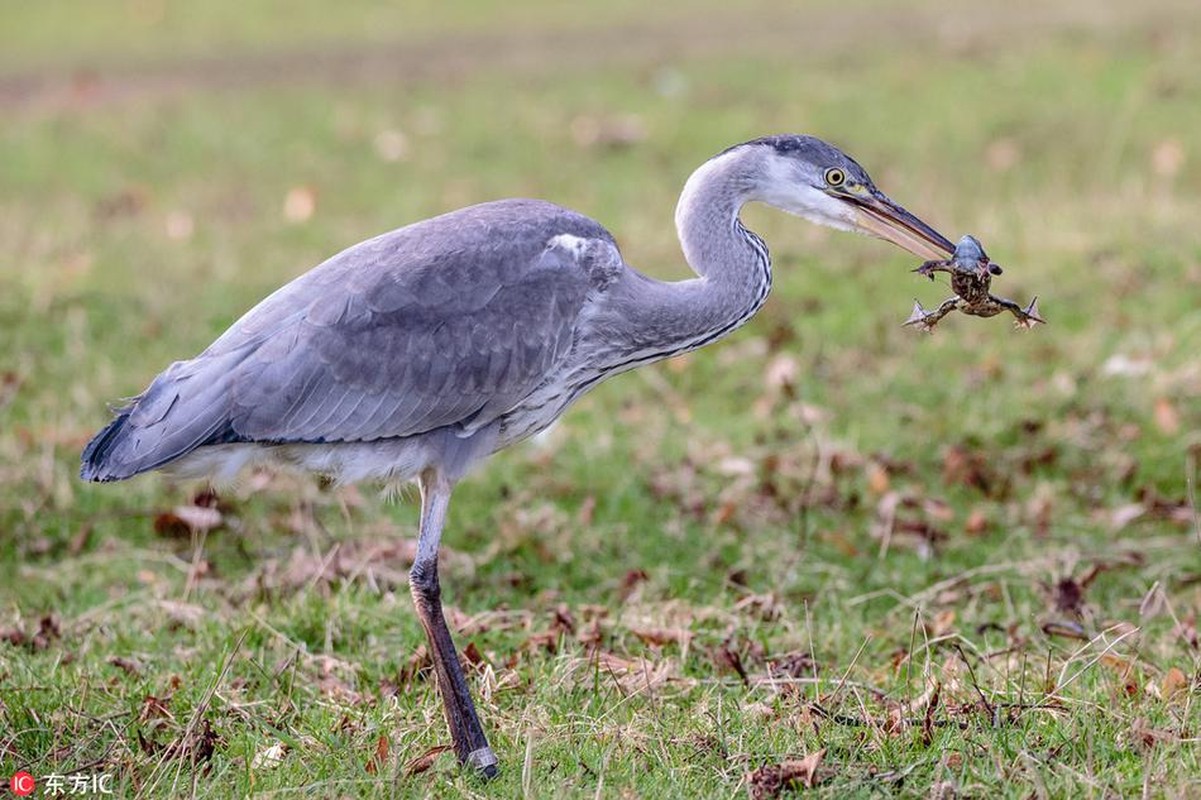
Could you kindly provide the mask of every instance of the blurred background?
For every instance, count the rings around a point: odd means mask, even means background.
[[[11,687],[45,680],[54,651],[31,644],[47,617],[77,661],[58,693],[8,707],[10,726],[62,707],[72,682],[116,680],[112,656],[143,653],[139,689],[113,689],[118,706],[172,671],[187,675],[181,640],[211,664],[245,620],[244,581],[271,584],[296,548],[320,555],[333,543],[411,535],[412,504],[385,504],[372,493],[258,475],[230,494],[216,519],[188,517],[190,490],[153,477],[104,488],[77,481],[78,450],[108,418],[107,405],[137,393],[169,362],[198,352],[260,297],[337,251],[374,234],[463,205],[512,195],[547,198],[591,215],[614,232],[629,262],[663,279],[687,276],[671,223],[676,196],[691,170],[725,146],[772,132],[809,132],[837,144],[863,164],[884,191],[954,240],[971,231],[1006,269],[993,290],[1023,303],[1038,294],[1047,327],[1015,333],[1006,319],[947,318],[931,338],[901,327],[915,297],[932,307],[950,293],[911,274],[914,259],[882,243],[829,232],[757,207],[745,219],[773,248],[777,289],[759,318],[724,344],[613,381],[582,401],[548,440],[504,455],[458,493],[446,545],[463,556],[444,582],[467,616],[500,606],[542,615],[561,604],[608,604],[616,650],[654,656],[627,615],[631,580],[646,618],[663,620],[666,602],[738,615],[745,596],[770,595],[788,611],[746,625],[694,613],[684,625],[700,643],[748,636],[772,650],[801,646],[834,674],[891,686],[886,654],[910,640],[913,598],[944,579],[999,563],[1021,563],[989,585],[1005,603],[945,598],[953,631],[988,650],[987,623],[1029,637],[1014,651],[1070,661],[1078,644],[1046,634],[1048,621],[1075,624],[1085,642],[1114,619],[1135,619],[1148,590],[1160,586],[1176,616],[1141,620],[1147,681],[1160,680],[1174,657],[1188,673],[1197,655],[1173,625],[1196,614],[1200,571],[1195,493],[1201,436],[1201,6],[1192,0],[969,3],[941,0],[606,2],[211,2],[61,0],[0,4],[0,571],[0,673]],[[369,694],[420,636],[400,601],[349,574],[305,573],[254,611],[287,641],[358,664],[347,684]],[[519,753],[529,690],[487,701],[503,747]],[[404,698],[421,721],[404,756],[438,741],[437,705],[428,686]],[[504,662],[519,634],[495,631],[480,647],[535,683],[558,662]],[[22,746],[62,766],[97,754],[54,749],[67,727]],[[721,664],[667,645],[686,677],[723,675]],[[228,752],[263,734],[256,724],[216,720]],[[174,635],[165,599],[204,610]],[[367,642],[329,627],[338,616],[381,637]],[[807,734],[791,732],[759,752],[789,752]],[[97,736],[94,748],[128,746],[127,731]],[[1051,590],[1066,579],[1082,592],[1075,606]],[[633,761],[628,786],[657,769]],[[1104,562],[1102,578],[1080,585],[1081,572]],[[844,765],[875,763],[852,747]],[[741,766],[718,781],[737,789]]]

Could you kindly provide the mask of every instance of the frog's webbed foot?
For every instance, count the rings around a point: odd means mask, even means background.
[[[960,301],[958,297],[953,297],[946,300],[936,309],[932,311],[925,310],[917,299],[910,316],[903,324],[903,326],[912,326],[920,331],[932,334],[939,321],[957,307]]]
[[[1015,308],[1010,309],[1015,317],[1015,327],[1021,329],[1028,329],[1032,328],[1037,324],[1046,324],[1045,319],[1041,318],[1037,304],[1038,299],[1036,295],[1025,308],[1017,308],[1015,303]]]
[[[1029,329],[1038,324],[1045,324],[1045,320],[1039,315],[1036,297],[1024,308],[1015,302],[1006,298],[997,297],[990,294],[986,305],[977,311],[968,311],[979,316],[992,316],[1007,310],[1015,317],[1015,327],[1022,329]]]

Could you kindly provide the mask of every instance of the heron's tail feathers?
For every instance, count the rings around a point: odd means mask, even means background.
[[[212,359],[196,359],[185,362],[178,362],[157,377],[145,392],[117,411],[116,417],[91,440],[82,453],[80,475],[84,480],[102,482],[121,480],[162,467],[187,455],[205,444],[236,441],[228,415],[228,385],[224,379],[226,363],[211,363]]]
[[[119,480],[130,477],[135,473],[117,467],[112,457],[115,449],[120,442],[136,399],[131,404],[117,411],[117,416],[89,441],[82,454],[80,475],[84,480],[100,482]]]

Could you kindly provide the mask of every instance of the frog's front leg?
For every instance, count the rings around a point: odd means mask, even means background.
[[[912,271],[918,274],[922,275],[933,281],[937,272],[941,272],[954,273],[954,260],[928,260]]]
[[[913,326],[923,332],[932,333],[940,320],[961,305],[961,299],[956,296],[943,301],[938,308],[933,311],[928,311],[921,306],[920,302],[916,301],[911,315],[902,325],[907,326]]]

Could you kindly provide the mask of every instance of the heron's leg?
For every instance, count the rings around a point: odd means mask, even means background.
[[[438,549],[452,487],[444,477],[431,470],[421,476],[419,480],[422,502],[420,526],[416,558],[410,573],[410,586],[419,619],[426,633],[431,650],[435,674],[454,748],[460,762],[472,766],[489,779],[497,774],[497,759],[490,747],[480,724],[441,605],[437,560]]]

